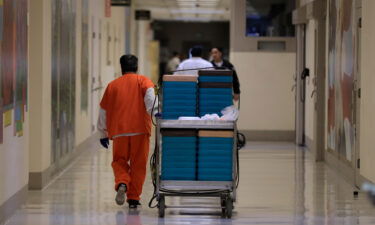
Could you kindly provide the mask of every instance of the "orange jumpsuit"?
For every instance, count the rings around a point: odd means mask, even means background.
[[[151,117],[146,108],[144,100],[147,89],[155,87],[151,80],[144,76],[132,73],[129,73],[111,82],[107,87],[104,95],[100,104],[101,108],[106,111],[106,125],[108,137],[113,140],[113,159],[112,163],[115,179],[115,190],[118,189],[119,184],[123,183],[127,185],[128,189],[127,194],[127,199],[140,200],[141,191],[145,180],[147,163],[149,150],[149,139],[151,132]]]

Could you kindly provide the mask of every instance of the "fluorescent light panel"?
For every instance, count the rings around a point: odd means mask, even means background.
[[[178,3],[217,3],[220,1],[216,0],[177,0]]]
[[[188,13],[195,14],[213,14],[211,15],[217,14],[221,14],[225,13],[225,10],[221,10],[209,9],[210,8],[204,9],[197,8],[191,9],[193,8],[183,8],[179,9],[173,9],[171,10],[171,14],[190,14]]]

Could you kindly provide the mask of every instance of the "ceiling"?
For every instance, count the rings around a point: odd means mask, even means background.
[[[191,21],[229,21],[230,15],[229,9],[231,0],[134,0],[136,9],[141,9],[150,10],[152,18],[158,20],[168,20]]]

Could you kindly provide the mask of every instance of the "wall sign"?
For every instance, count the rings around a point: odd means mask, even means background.
[[[112,0],[111,3],[112,6],[130,6],[131,4],[131,0]]]
[[[148,10],[136,10],[135,15],[135,19],[138,20],[150,20],[151,18],[151,12]]]

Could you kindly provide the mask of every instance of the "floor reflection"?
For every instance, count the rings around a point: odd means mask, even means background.
[[[42,225],[107,224],[125,225],[132,224],[136,225],[157,224],[165,225],[173,224],[194,225],[205,224],[289,224],[301,225],[320,224],[324,225],[339,224],[375,224],[375,210],[368,200],[366,194],[360,193],[358,197],[353,197],[353,187],[323,163],[315,163],[309,152],[288,143],[249,143],[240,153],[241,174],[237,201],[232,219],[221,219],[220,214],[220,208],[208,209],[191,208],[187,209],[167,209],[165,219],[157,218],[157,209],[148,208],[148,202],[152,195],[152,185],[148,176],[142,199],[142,207],[136,210],[130,210],[125,206],[117,206],[114,201],[113,180],[112,170],[110,164],[112,156],[110,151],[105,151],[99,148],[90,150],[42,192],[35,191],[29,192],[28,201],[7,223],[7,225],[38,224]],[[167,204],[178,205],[219,206],[219,200],[214,198],[194,198],[166,197]]]

